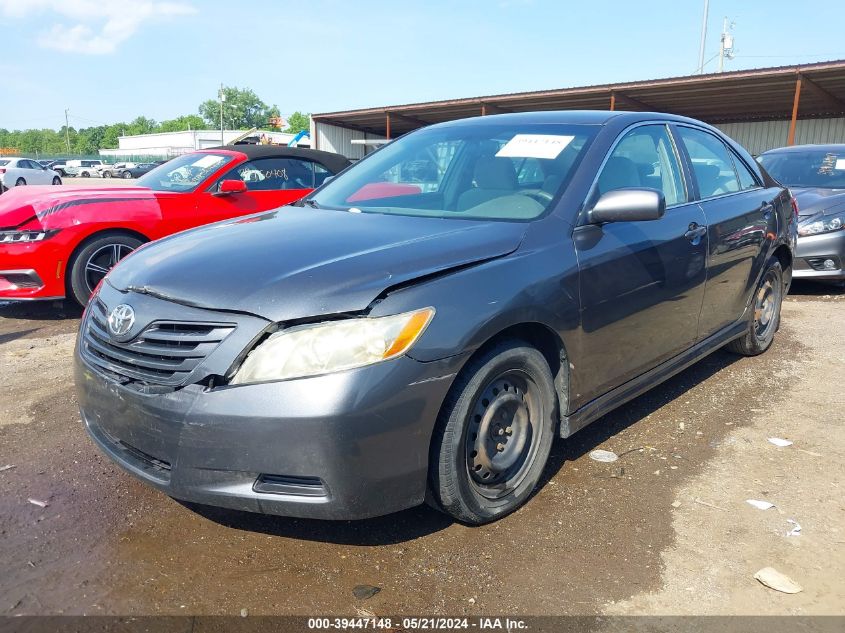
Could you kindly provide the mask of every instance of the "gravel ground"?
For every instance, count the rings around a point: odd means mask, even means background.
[[[0,472],[0,614],[240,614],[355,614],[355,607],[391,614],[568,614],[637,613],[718,614],[842,614],[845,603],[845,528],[842,379],[845,374],[845,293],[827,287],[797,286],[784,305],[783,325],[772,350],[757,358],[737,358],[722,350],[565,441],[556,442],[541,490],[524,509],[492,525],[470,529],[424,507],[369,521],[332,523],[261,516],[183,505],[133,480],[96,451],[81,427],[70,377],[70,359],[79,312],[62,304],[0,304],[0,467],[15,466]],[[770,590],[752,578],[756,570],[771,565],[803,586],[803,593],[788,595]],[[587,455],[594,447],[628,453],[613,465],[591,461]],[[352,588],[366,583],[382,589],[366,602],[353,597]],[[762,512],[745,503],[746,499],[768,500],[777,506]],[[766,441],[771,435],[791,439],[794,445],[781,449]],[[800,536],[786,536],[789,518],[803,526]],[[29,498],[48,503],[43,508],[28,502]]]

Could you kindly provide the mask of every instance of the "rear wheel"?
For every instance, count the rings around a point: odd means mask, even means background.
[[[102,174],[104,178],[110,178],[112,177],[112,173],[109,171],[107,170],[102,172],[104,173]]]
[[[86,178],[90,177],[90,173],[88,171],[84,171],[80,173],[80,177],[85,178]]]
[[[780,262],[775,258],[770,259],[752,300],[753,315],[749,322],[748,329],[744,336],[729,343],[727,347],[732,352],[746,356],[754,356],[763,353],[771,346],[775,334],[779,327],[782,302],[784,293],[783,272]]]
[[[82,306],[86,305],[93,291],[111,269],[123,258],[141,245],[142,241],[136,237],[125,234],[114,233],[91,238],[74,257],[69,266],[69,294]]]
[[[429,486],[434,499],[441,510],[466,523],[483,524],[500,518],[517,509],[528,500],[540,477],[547,461],[553,439],[557,409],[554,381],[544,356],[536,349],[521,341],[511,340],[499,344],[474,360],[461,372],[444,403],[432,443]]]
[[[15,183],[15,186],[23,186],[27,184],[25,179],[23,178],[18,178]]]
[[[132,178],[132,174],[127,170],[128,171],[124,171],[122,177],[125,179],[130,179]]]

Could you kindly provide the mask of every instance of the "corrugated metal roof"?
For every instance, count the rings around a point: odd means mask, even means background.
[[[801,118],[845,115],[845,59],[826,62],[686,76],[611,84],[604,84],[542,91],[522,92],[314,114],[313,120],[380,135],[386,134],[388,113],[392,137],[428,124],[479,115],[540,110],[608,110],[613,99],[617,110],[656,111],[685,115],[712,123],[785,119],[791,116],[797,78],[803,79],[799,113]]]

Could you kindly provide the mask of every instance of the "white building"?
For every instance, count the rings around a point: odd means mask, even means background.
[[[260,138],[262,135],[270,139],[272,143],[287,145],[295,135],[275,131],[261,130],[223,130],[221,143],[221,130],[190,130],[177,132],[167,132],[119,137],[119,149],[103,149],[99,151],[101,156],[113,159],[130,159],[134,157],[167,158],[194,151],[231,143],[246,136]]]

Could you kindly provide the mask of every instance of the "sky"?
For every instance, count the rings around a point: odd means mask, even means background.
[[[141,114],[159,121],[195,112],[202,101],[215,97],[220,84],[253,89],[266,103],[279,105],[281,112],[323,112],[433,100],[648,79],[693,74],[697,67],[704,0],[581,1],[553,0],[298,0],[0,0],[0,129],[62,127],[67,107],[71,125],[77,128],[130,120]],[[845,39],[841,37],[845,3],[809,0],[710,0],[706,58],[716,55],[724,16],[734,23],[735,59],[726,62],[726,71],[845,58]],[[716,72],[716,59],[705,68]]]

